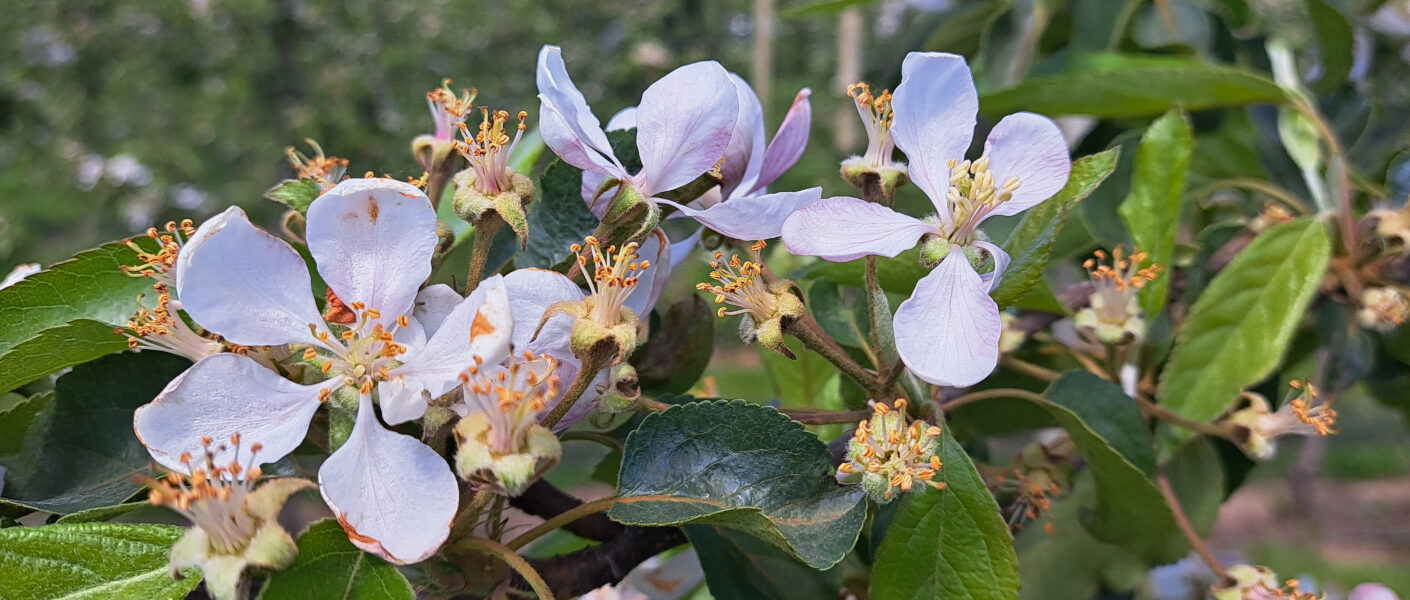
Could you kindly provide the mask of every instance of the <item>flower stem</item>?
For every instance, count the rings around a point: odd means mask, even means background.
[[[1032,391],[1016,388],[996,388],[972,392],[958,397],[944,404],[942,408],[947,414],[963,406],[983,400],[997,398],[1018,398],[1036,402],[1048,402],[1043,396]]]
[[[465,292],[468,295],[477,287],[483,276],[483,272],[492,246],[495,235],[505,222],[496,214],[487,218],[474,229],[472,242],[471,257],[467,277]]]
[[[808,425],[821,425],[845,423],[854,423],[872,414],[873,410],[869,408],[850,411],[835,411],[815,409],[793,408],[782,408],[778,409],[793,420]]]
[[[504,562],[520,575],[530,586],[540,600],[554,600],[553,593],[547,584],[535,569],[512,549],[491,540],[479,538],[467,538],[463,543],[470,548],[498,558]]]
[[[829,336],[823,330],[810,313],[804,313],[793,319],[784,319],[784,330],[800,340],[809,349],[819,354],[860,385],[871,394],[876,394],[876,377],[853,359]]]
[[[1192,525],[1175,494],[1166,474],[1162,470],[1157,473],[1156,481],[1163,497],[1175,518],[1178,527],[1187,539],[1195,551],[1217,577],[1221,580],[1226,579],[1226,571],[1224,567],[1214,556]]]
[[[548,415],[541,421],[542,425],[550,429],[560,421],[593,383],[598,372],[605,366],[606,360],[597,359],[590,355],[582,363],[577,377],[562,398]]]
[[[1058,372],[1017,358],[1010,355],[1004,355],[1000,361],[1000,365],[1021,373],[1047,382],[1051,382],[1056,380],[1061,376]]]
[[[606,510],[620,499],[616,496],[609,497],[585,503],[557,515],[547,520],[508,542],[505,547],[512,551],[517,551],[536,539],[552,531],[586,516]]]
[[[891,320],[891,313],[888,300],[879,283],[877,272],[876,256],[865,256],[865,270],[864,283],[866,291],[871,329],[871,341],[881,361],[877,366],[878,371],[886,371],[889,365],[897,361],[899,357],[895,349],[894,331]]]
[[[1143,413],[1171,424],[1185,428],[1210,437],[1227,438],[1229,433],[1227,429],[1218,425],[1192,420],[1172,412],[1164,407],[1138,394],[1135,399]]]
[[[442,161],[435,166],[428,176],[426,193],[432,204],[433,209],[439,209],[441,201],[446,184],[455,173],[455,167],[458,160],[458,153],[450,152]]]

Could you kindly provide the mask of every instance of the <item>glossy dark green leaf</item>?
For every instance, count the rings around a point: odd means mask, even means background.
[[[744,401],[722,401],[692,403],[647,416],[627,440],[617,491],[624,499],[611,508],[608,516],[620,522],[637,525],[713,524],[744,531],[789,552],[814,568],[827,568],[839,561],[855,543],[867,512],[860,488],[839,486],[833,478],[835,471],[825,444],[774,409]]]
[[[583,242],[584,237],[592,233],[597,224],[597,219],[588,209],[582,198],[581,189],[582,171],[557,159],[546,170],[538,182],[539,198],[528,207],[529,236],[526,248],[515,256],[515,266],[520,268],[527,267],[550,268],[567,260],[571,254],[570,245]]]
[[[394,566],[353,546],[342,527],[334,520],[323,520],[309,527],[298,539],[299,555],[295,562],[287,568],[271,575],[260,594],[260,600],[411,600],[415,598],[413,588]]]
[[[1025,297],[1040,281],[1054,242],[1072,208],[1096,189],[1116,167],[1119,155],[1118,147],[1074,161],[1068,183],[1052,198],[1026,211],[1021,220],[1002,247],[1012,260],[998,287],[990,294],[1002,308],[1012,305]]]
[[[44,330],[35,336],[17,345],[9,352],[0,357],[0,390],[12,389],[58,370],[127,349],[127,338],[117,333],[114,326],[96,321],[83,319]]]
[[[840,566],[824,571],[816,570],[774,546],[750,535],[720,526],[688,525],[683,528],[697,554],[711,594],[714,598],[729,598],[767,600],[812,600],[835,597],[841,585]]]
[[[115,354],[78,366],[57,381],[52,402],[29,428],[21,452],[6,463],[9,468],[3,502],[60,514],[118,504],[140,489],[131,477],[149,466],[151,458],[133,433],[132,416],[137,407],[150,401],[176,376],[191,364],[184,358],[157,352]]]
[[[1137,151],[1134,173],[1129,193],[1118,211],[1126,225],[1136,248],[1149,254],[1149,262],[1169,268],[1175,245],[1175,225],[1179,220],[1186,177],[1193,149],[1193,139],[1189,123],[1182,110],[1174,109],[1153,122],[1142,138]],[[1171,277],[1167,274],[1148,283],[1140,291],[1142,309],[1146,315],[1157,315],[1165,304]]]
[[[7,394],[0,398],[0,458],[15,454],[21,451],[26,433],[39,416],[49,405],[53,397],[52,391],[28,397],[15,393]]]
[[[317,182],[310,178],[284,180],[264,193],[266,198],[284,204],[301,214],[306,214],[310,205],[316,200],[320,193],[320,187]]]
[[[91,319],[113,327],[125,323],[137,309],[139,295],[152,295],[152,279],[129,276],[121,270],[121,266],[138,264],[136,253],[122,242],[115,242],[85,252],[0,290],[0,384],[0,391],[8,390],[42,375],[29,376],[42,363],[66,366],[90,359],[99,346],[92,343],[69,342],[70,338],[91,332],[91,327],[79,326],[78,330],[45,331],[82,319]],[[49,356],[34,358],[9,356],[16,347],[39,336],[44,338],[25,347],[26,354],[42,353]],[[74,352],[72,360],[65,352]]]
[[[934,480],[947,484],[941,491],[921,485],[902,495],[877,552],[868,596],[874,600],[993,600],[1018,598],[1019,577],[1012,538],[996,503],[968,456],[947,430],[937,453],[944,465]]]
[[[144,500],[140,502],[131,502],[93,508],[65,515],[58,519],[55,523],[66,524],[96,522],[108,521],[114,518],[142,508],[148,508],[152,505]]]
[[[659,322],[653,324],[650,338],[632,358],[632,363],[636,368],[641,390],[653,396],[665,393],[676,394],[686,392],[700,378],[711,359],[714,348],[714,326],[716,318],[711,304],[696,293],[674,303],[661,312]]]
[[[809,311],[828,334],[841,345],[861,349],[869,343],[871,326],[866,303],[865,292],[859,288],[840,285],[833,281],[825,279],[820,279],[809,286],[807,294],[807,307]]]
[[[1191,58],[1137,56],[1118,54],[1090,54],[1073,56],[1068,73],[1028,78],[1012,88],[983,95],[980,102],[981,111],[998,116],[1024,110],[1051,115],[1077,114],[1111,118],[1158,115],[1177,105],[1192,110],[1251,104],[1281,103],[1285,98],[1283,91],[1269,78],[1259,73]]]
[[[86,523],[82,524],[5,528],[0,533],[0,598],[8,599],[105,600],[123,598],[151,600],[178,600],[184,598],[201,582],[199,570],[186,570],[184,579],[174,580],[169,572],[171,545],[184,533],[182,528],[160,525]]]
[[[1315,219],[1302,219],[1283,224],[1263,232],[1242,250],[1225,269],[1215,276],[1191,308],[1160,380],[1160,401],[1170,410],[1191,420],[1210,421],[1225,411],[1243,388],[1267,377],[1279,364],[1327,267],[1330,249],[1325,223]]]

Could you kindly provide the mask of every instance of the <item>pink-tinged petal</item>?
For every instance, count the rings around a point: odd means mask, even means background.
[[[445,459],[415,438],[387,430],[377,421],[370,398],[366,394],[361,399],[354,428],[347,441],[323,463],[318,476],[322,495],[354,545],[396,564],[412,564],[429,558],[445,541],[458,506],[457,482]]]
[[[513,353],[528,351],[549,354],[561,359],[573,356],[568,348],[574,318],[563,314],[555,315],[538,330],[544,314],[549,307],[560,301],[582,301],[584,294],[578,285],[560,273],[542,269],[527,268],[516,270],[505,276],[504,280],[514,320],[513,333]]]
[[[1399,600],[1398,594],[1381,584],[1377,583],[1362,583],[1353,588],[1348,596],[1348,600]]]
[[[997,185],[1001,185],[1013,177],[1018,178],[1020,186],[1010,200],[999,205],[990,215],[1012,215],[1017,214],[1050,198],[1064,187],[1069,177],[1071,163],[1067,147],[1059,127],[1047,117],[1031,113],[1016,113],[1004,117],[993,129],[986,140],[985,153],[990,159],[990,170]]]
[[[963,57],[954,54],[912,52],[903,60],[902,81],[895,90],[892,102],[894,120],[891,129],[895,145],[905,153],[908,160],[910,177],[930,198],[945,220],[948,214],[944,199],[949,186],[949,159],[962,161],[973,137],[978,107],[977,94],[970,71]]]
[[[651,85],[644,93],[637,112],[638,129],[637,143],[643,168],[638,176],[640,193],[648,197],[686,185],[713,167],[723,155],[730,139],[738,111],[736,93],[726,71],[715,61],[703,61],[680,67]]]
[[[537,85],[541,102],[540,131],[546,145],[566,162],[586,171],[594,171],[621,177],[626,175],[611,150],[610,144],[597,119],[592,113],[585,100],[568,75],[559,47],[546,45],[540,51],[536,76]]]
[[[722,195],[729,198],[736,190],[748,190],[755,187],[765,152],[765,133],[762,107],[756,94],[746,81],[731,72],[728,77],[735,88],[738,112],[724,156],[720,171],[722,175]]]
[[[309,331],[310,323],[323,328],[324,322],[315,304],[311,289],[311,279],[305,262],[294,249],[281,239],[252,225],[239,207],[232,207],[203,224],[178,255],[176,291],[184,309],[196,323],[233,343],[250,346],[278,345],[293,342],[321,344]]]
[[[496,275],[485,280],[447,316],[435,334],[420,348],[412,348],[401,365],[391,370],[389,379],[379,384],[379,400],[383,409],[383,417],[391,426],[421,417],[425,410],[427,401],[444,395],[459,384],[458,375],[475,364],[497,364],[508,356],[514,323],[503,277]]]
[[[961,387],[978,383],[992,372],[998,361],[998,341],[1002,327],[997,305],[988,295],[988,287],[974,270],[963,252],[956,248],[929,274],[919,281],[911,297],[899,305],[893,320],[898,355],[911,371],[924,380],[936,385]]]
[[[639,319],[645,320],[656,304],[665,287],[670,274],[671,256],[671,244],[664,232],[658,227],[647,235],[638,250],[639,257],[650,262],[650,266],[638,272],[639,279],[638,284],[624,302],[624,306],[633,310]]]
[[[697,210],[665,200],[659,202],[674,206],[684,214],[720,233],[739,240],[765,240],[777,237],[781,234],[785,220],[796,211],[821,200],[822,188],[817,187],[795,192],[784,192],[759,196],[735,198],[716,204],[705,210]]]
[[[134,416],[134,429],[139,440],[158,463],[169,469],[187,472],[180,458],[184,452],[200,457],[202,437],[209,437],[219,443],[227,442],[233,433],[242,436],[240,463],[247,463],[249,447],[256,443],[263,445],[257,456],[260,463],[273,462],[287,455],[302,443],[312,417],[320,405],[320,389],[341,387],[342,383],[338,378],[316,385],[300,385],[283,378],[249,357],[232,353],[220,353],[203,359],[175,379],[150,403],[138,408]],[[216,452],[216,462],[224,465],[236,457],[232,447]]]
[[[670,266],[672,270],[678,267],[699,243],[702,238],[704,229],[698,227],[694,232],[685,238],[670,245]]]
[[[749,194],[756,193],[763,190],[797,162],[804,152],[810,133],[811,120],[810,89],[804,88],[798,92],[792,105],[764,152],[760,173]]]
[[[609,118],[606,128],[607,132],[633,129],[637,127],[637,107],[631,106],[621,110]]]
[[[381,323],[388,326],[399,316],[410,312],[421,283],[431,274],[431,259],[437,244],[435,213],[428,198],[416,187],[389,178],[348,179],[321,195],[308,209],[307,236],[310,251],[324,280],[345,304],[360,302],[381,313]]]
[[[998,287],[1004,274],[1009,266],[1011,259],[1009,255],[1000,247],[989,242],[981,241],[977,241],[973,244],[986,250],[994,260],[994,269],[990,272],[979,275],[991,292]]]
[[[781,234],[786,247],[792,254],[816,256],[835,262],[844,262],[870,255],[892,257],[915,246],[918,240],[927,233],[939,234],[938,230],[918,219],[899,213],[880,205],[848,197],[834,197],[815,202],[795,212],[784,221]]]
[[[427,336],[433,336],[444,320],[465,299],[447,284],[434,284],[423,289],[417,294],[412,312],[412,318],[420,324]]]
[[[602,218],[610,204],[615,189],[607,192],[594,201],[594,195],[602,184],[608,180],[608,176],[600,173],[584,170],[582,174],[580,192],[589,209],[598,219]]]

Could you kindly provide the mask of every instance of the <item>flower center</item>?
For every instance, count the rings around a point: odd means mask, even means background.
[[[868,147],[863,159],[868,167],[881,167],[890,164],[894,145],[890,130],[893,119],[891,104],[893,94],[888,90],[882,91],[879,95],[873,96],[867,83],[859,82],[848,87],[847,93],[855,102],[857,109],[868,135]]]
[[[349,163],[348,159],[326,156],[320,145],[315,141],[309,138],[305,138],[305,142],[311,147],[314,152],[312,156],[305,155],[291,146],[285,149],[286,157],[293,168],[297,179],[311,179],[319,184],[321,188],[326,190],[341,181],[345,174]]]
[[[777,310],[777,299],[767,288],[760,277],[763,269],[758,253],[767,246],[761,239],[750,247],[752,261],[742,261],[736,253],[727,262],[723,260],[723,252],[715,251],[713,260],[708,261],[712,269],[708,277],[718,283],[701,282],[696,285],[697,290],[714,294],[716,304],[736,306],[737,310],[728,310],[726,306],[720,306],[717,311],[717,317],[747,313],[759,324],[773,317]]]
[[[896,399],[894,411],[884,403],[874,403],[874,416],[869,420],[860,421],[848,448],[847,460],[838,467],[839,477],[859,472],[878,477],[888,485],[883,497],[888,500],[893,496],[893,487],[908,492],[916,480],[929,482],[943,465],[939,457],[934,454],[942,429],[922,421],[913,421],[906,425],[906,399]]]
[[[408,351],[407,346],[394,341],[394,331],[386,328],[379,322],[373,323],[381,318],[381,312],[360,302],[352,302],[345,306],[353,314],[350,324],[333,336],[330,324],[322,329],[316,324],[308,324],[310,331],[330,349],[332,353],[322,353],[312,346],[304,350],[303,359],[312,362],[323,356],[319,368],[326,374],[343,378],[344,385],[357,388],[362,394],[369,394],[377,381],[390,379],[389,370],[398,364],[398,357]],[[400,315],[395,322],[395,329],[405,328],[410,324],[407,315]],[[320,401],[326,401],[333,391],[325,387],[320,393]]]
[[[1328,405],[1320,402],[1318,391],[1311,381],[1294,380],[1289,383],[1291,387],[1302,392],[1299,396],[1290,400],[1289,407],[1292,414],[1303,427],[1302,428],[1320,436],[1325,436],[1338,433],[1335,424],[1338,413]]]
[[[491,423],[487,441],[493,451],[500,454],[519,452],[526,446],[530,428],[537,424],[539,415],[560,395],[560,383],[554,372],[558,364],[552,356],[525,351],[522,355],[512,356],[507,367],[497,366],[489,370],[481,371],[478,366],[472,367],[460,375],[467,412],[476,411],[483,413]]]
[[[262,447],[258,442],[249,446],[247,457],[242,465],[240,458],[241,435],[237,433],[230,436],[229,442],[215,445],[209,436],[201,440],[203,459],[195,460],[190,452],[183,453],[179,459],[186,467],[187,475],[173,470],[160,479],[147,477],[143,481],[149,488],[149,503],[158,506],[167,506],[184,516],[207,533],[214,548],[225,555],[240,551],[251,539],[259,525],[256,519],[244,510],[244,500],[262,476],[255,457]],[[235,457],[227,464],[216,464],[214,457],[232,449]]]
[[[427,100],[435,125],[434,138],[441,141],[449,141],[453,139],[456,128],[467,118],[473,101],[477,94],[477,90],[467,90],[463,89],[458,97],[450,88],[451,80],[445,78],[440,88],[427,92]]]
[[[472,135],[468,127],[462,122],[455,123],[465,140],[457,143],[456,148],[465,157],[476,174],[475,187],[483,194],[492,195],[511,189],[508,164],[513,151],[526,129],[527,111],[520,111],[517,115],[516,133],[511,140],[505,129],[509,119],[509,113],[503,110],[493,111],[481,106],[482,120],[477,132]]]
[[[1089,272],[1096,291],[1092,297],[1092,306],[1101,322],[1117,325],[1122,325],[1131,317],[1139,313],[1138,292],[1144,285],[1157,277],[1161,269],[1160,265],[1153,264],[1143,268],[1139,266],[1147,260],[1148,255],[1137,250],[1127,257],[1122,246],[1118,245],[1113,250],[1108,263],[1108,254],[1100,249],[1094,252],[1095,259],[1088,259],[1082,264]]]
[[[973,162],[950,159],[948,163],[951,172],[949,188],[946,193],[946,202],[948,209],[949,238],[953,243],[968,244],[974,240],[977,226],[1000,205],[1009,200],[1020,185],[1018,177],[1012,177],[998,186],[989,167],[989,157],[983,156]],[[941,215],[942,221],[948,215]]]
[[[149,349],[167,352],[187,357],[194,361],[219,351],[222,343],[195,332],[177,313],[181,308],[180,302],[172,298],[171,290],[175,283],[174,269],[182,244],[196,231],[190,219],[180,222],[168,222],[164,228],[166,233],[161,233],[154,227],[147,230],[147,236],[158,243],[159,249],[154,253],[146,252],[131,240],[126,244],[135,251],[143,264],[136,266],[122,266],[123,272],[134,277],[149,277],[155,280],[152,287],[158,295],[156,307],[150,310],[139,306],[138,310],[128,321],[125,328],[115,329],[116,333],[127,336],[129,349]]]
[[[592,277],[586,281],[591,294],[591,310],[588,316],[601,326],[610,327],[620,324],[622,318],[621,311],[625,302],[637,285],[641,272],[650,267],[652,263],[647,259],[637,260],[638,243],[627,243],[619,249],[615,246],[601,247],[599,241],[593,236],[587,236],[583,245],[575,244],[569,248],[578,256],[578,265],[586,272],[588,258],[585,254],[590,255],[594,265]]]

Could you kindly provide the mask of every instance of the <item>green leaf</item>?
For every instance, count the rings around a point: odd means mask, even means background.
[[[994,499],[968,456],[946,429],[938,453],[943,464],[935,480],[947,484],[942,491],[920,485],[902,496],[877,553],[872,574],[869,597],[875,600],[992,600],[1017,598],[1019,581],[1016,559],[1009,530]]]
[[[320,188],[317,182],[309,177],[301,179],[289,179],[281,182],[265,192],[264,196],[269,199],[286,205],[301,214],[306,214],[310,205],[316,200],[320,193]]]
[[[9,460],[3,502],[52,513],[66,514],[92,508],[118,504],[140,489],[131,476],[145,469],[152,459],[133,433],[132,421],[135,408],[152,400],[171,380],[191,364],[184,358],[157,352],[115,354],[78,366],[57,380],[53,400],[31,426],[19,455]]]
[[[53,397],[52,391],[28,397],[18,394],[7,394],[0,398],[0,458],[15,454],[21,451],[26,433],[42,411],[48,407]]]
[[[690,403],[647,416],[639,427],[628,436],[617,490],[622,499],[611,508],[608,515],[619,522],[635,525],[713,524],[746,532],[787,551],[817,569],[828,568],[842,559],[858,538],[867,511],[860,488],[837,485],[828,450],[822,442],[776,410],[745,401],[723,401]]]
[[[1308,8],[1311,24],[1316,35],[1322,75],[1312,86],[1316,91],[1324,93],[1331,92],[1346,81],[1354,63],[1354,38],[1353,27],[1345,14],[1326,0],[1308,0]]]
[[[921,262],[918,248],[911,248],[892,258],[879,257],[877,261],[878,282],[885,291],[896,294],[909,295],[914,289],[917,282],[930,272]],[[817,260],[801,270],[797,277],[815,280],[829,280],[835,283],[860,288],[864,287],[865,259],[859,259],[848,262],[836,262]]]
[[[1116,167],[1120,151],[1118,147],[1074,161],[1067,184],[1052,198],[1026,211],[1020,221],[1003,246],[1012,260],[998,287],[990,294],[1002,309],[1023,299],[1040,281],[1054,242],[1072,208],[1096,189]]]
[[[128,349],[127,338],[117,333],[114,326],[96,321],[83,319],[48,329],[12,348],[10,352],[0,357],[0,390],[13,389],[57,370]]]
[[[550,268],[564,262],[571,254],[570,245],[582,242],[584,237],[592,233],[598,222],[597,218],[588,210],[581,193],[581,183],[582,171],[557,159],[545,171],[538,184],[539,199],[528,207],[529,236],[526,248],[515,257],[515,266],[521,268],[527,267]]]
[[[1149,254],[1149,262],[1169,269],[1175,245],[1175,224],[1179,222],[1186,177],[1193,150],[1193,140],[1189,122],[1183,112],[1177,107],[1152,123],[1142,138],[1138,148],[1130,192],[1118,210],[1129,231],[1136,248]],[[1171,278],[1168,273],[1144,285],[1139,295],[1144,314],[1151,317],[1159,313],[1165,304]]]
[[[129,598],[180,600],[197,587],[201,579],[199,570],[186,570],[184,579],[174,580],[169,572],[170,548],[183,533],[183,529],[171,526],[101,523],[5,528],[0,533],[0,599],[62,599],[67,600]]]
[[[770,544],[750,535],[722,527],[703,525],[688,525],[683,528],[698,556],[711,595],[716,598],[727,598],[769,600],[812,600],[835,597],[841,585],[840,566],[824,571],[816,570]]]
[[[856,348],[865,348],[869,343],[871,326],[864,291],[858,288],[839,285],[835,282],[827,279],[820,279],[809,286],[807,293],[807,305],[808,309],[824,330],[828,334],[841,345]]]
[[[142,508],[152,506],[147,502],[130,502],[115,505],[92,508],[62,516],[55,522],[61,524],[83,523],[108,521],[114,518]]]
[[[298,539],[299,555],[295,562],[287,568],[270,576],[259,596],[260,600],[280,600],[287,599],[310,600],[332,599],[343,600],[413,600],[415,596],[412,587],[396,568],[376,556],[364,552],[352,545],[344,531],[335,520],[323,520],[309,527]]]
[[[1330,249],[1325,223],[1315,219],[1302,219],[1279,225],[1260,234],[1218,274],[1194,303],[1160,379],[1160,403],[1177,414],[1198,421],[1211,421],[1225,411],[1245,387],[1266,378],[1279,364],[1327,268]]]
[[[794,339],[787,339],[787,344],[798,358],[790,359],[767,349],[759,348],[766,370],[772,380],[782,407],[837,408],[826,396],[831,395],[839,402],[836,379],[841,376],[837,368],[820,355],[807,349]]]
[[[1052,115],[1075,114],[1112,118],[1158,115],[1178,105],[1190,110],[1240,105],[1282,103],[1285,99],[1284,91],[1269,78],[1259,73],[1193,59],[1100,53],[1074,56],[1070,71],[1061,74],[1028,78],[1012,88],[987,94],[981,98],[980,107],[988,115],[1003,115],[1023,110]]]
[[[91,319],[113,327],[124,324],[138,308],[138,296],[152,294],[152,280],[144,277],[130,277],[121,270],[121,266],[138,264],[136,253],[122,242],[115,242],[85,252],[0,290],[0,375],[0,391],[8,390],[39,377],[29,375],[36,369],[49,364],[67,366],[90,359],[103,346],[92,336],[94,327],[81,325],[74,329],[44,332],[81,319]],[[37,337],[43,338],[23,349],[27,354],[39,352],[48,355],[39,357],[10,356],[18,345]]]
[[[673,303],[662,312],[658,323],[653,323],[647,343],[636,352],[631,361],[636,368],[641,390],[650,395],[685,393],[698,380],[710,362],[714,348],[714,325],[716,317],[709,303],[697,293]]]

